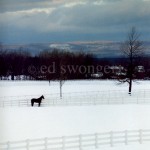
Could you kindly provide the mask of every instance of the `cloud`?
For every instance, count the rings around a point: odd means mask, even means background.
[[[150,3],[146,3],[140,0],[124,0],[118,1],[120,0],[116,1],[114,2],[116,3],[106,4],[105,0],[105,3],[101,5],[97,5],[89,3],[85,5],[77,5],[73,7],[67,8],[61,7],[55,10],[50,14],[49,18],[51,18],[51,21],[56,22],[63,26],[73,27],[79,29],[79,27],[82,31],[85,30],[90,29],[94,32],[95,30],[96,32],[101,30],[101,28],[104,29],[104,28],[114,26],[129,25],[138,24],[136,25],[145,24],[149,24],[149,21],[148,16],[150,15],[150,11],[149,9]]]
[[[46,8],[55,7],[64,6],[69,7],[74,6],[80,4],[92,3],[96,4],[100,4],[104,2],[110,2],[121,1],[119,0],[1,0],[0,3],[0,12],[11,12],[23,10],[27,10],[35,8]]]
[[[85,37],[87,37],[83,35],[92,35],[93,39],[96,39],[93,37],[94,33],[97,37],[103,38],[106,34],[110,39],[109,34],[113,35],[119,38],[127,31],[130,26],[135,26],[145,33],[150,33],[149,29],[150,23],[149,17],[150,15],[150,10],[149,8],[150,4],[150,0],[88,0],[42,0],[44,1],[38,0],[13,0],[13,4],[11,0],[2,0],[1,3],[5,6],[0,14],[0,26],[7,34],[8,32],[19,33],[17,32],[23,33],[24,31],[32,36],[32,32],[35,34],[33,36],[40,35],[48,35],[46,34],[54,35],[54,32],[59,38],[59,32],[61,38],[66,34],[72,38],[74,34],[78,34],[80,40],[81,34]],[[0,41],[2,38],[0,36]]]
[[[1,0],[0,3],[0,12],[12,12],[24,10],[28,10],[38,8],[47,8],[56,6],[56,4],[58,5],[59,0]]]

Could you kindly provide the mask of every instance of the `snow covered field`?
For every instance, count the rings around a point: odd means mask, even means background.
[[[112,131],[136,130],[143,129],[150,129],[150,105],[142,104],[143,105],[130,104],[128,105],[106,105],[84,106],[67,106],[58,107],[60,106],[51,107],[23,107],[18,107],[0,108],[0,142],[19,140],[32,139],[48,137],[58,137],[71,135],[97,133]],[[31,95],[35,95],[39,96],[43,94],[54,94],[59,93],[59,86],[58,82],[52,82],[49,87],[49,82],[28,82],[30,81],[18,82],[2,81],[0,84],[0,97],[15,96]],[[128,87],[126,84],[122,85],[116,85],[116,81],[101,81],[96,80],[92,81],[70,81],[66,82],[63,86],[63,92],[66,93],[85,92],[98,91],[113,91],[111,90],[119,91],[128,91]],[[132,145],[123,146],[124,145],[111,148],[107,146],[102,148],[104,150],[142,150],[146,150],[150,147],[150,143],[145,143],[141,145],[136,143]],[[133,85],[133,90],[150,90],[150,81],[138,81],[140,82]],[[106,94],[108,92],[103,92]]]
[[[43,93],[43,95],[48,94],[54,94],[59,93],[59,82],[52,82],[51,81],[50,86],[48,81],[13,81],[15,82],[9,81],[1,81],[0,84],[0,88],[1,94],[0,92],[0,97],[7,96],[15,96],[34,95],[41,96]],[[63,93],[71,93],[80,92],[80,93],[84,92],[101,91],[108,91],[106,92],[113,91],[123,91],[128,92],[128,84],[125,84],[117,85],[118,82],[116,81],[104,80],[78,80],[76,81],[66,81],[64,84],[62,89]],[[148,80],[146,81],[138,81],[133,83],[133,91],[136,90],[149,90],[150,88],[150,81]]]

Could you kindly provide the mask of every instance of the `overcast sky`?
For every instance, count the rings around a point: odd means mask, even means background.
[[[54,42],[86,41],[108,40],[115,41],[120,41],[125,39],[127,33],[132,26],[135,26],[141,34],[141,38],[145,40],[150,40],[150,0],[0,0],[0,43],[21,43]]]

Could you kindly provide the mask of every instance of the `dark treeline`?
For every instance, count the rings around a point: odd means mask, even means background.
[[[19,81],[23,75],[25,81],[26,79],[39,80],[43,80],[74,79],[78,79],[101,78],[113,78],[116,73],[116,71],[114,71],[116,68],[112,71],[109,70],[113,68],[108,68],[108,66],[124,66],[126,69],[127,60],[124,58],[103,58],[99,59],[90,54],[86,54],[82,52],[78,53],[75,53],[66,51],[62,51],[54,49],[53,51],[41,51],[38,55],[34,56],[33,56],[28,52],[22,50],[12,51],[2,50],[1,48],[0,53],[0,78],[3,79],[8,79],[9,76],[13,81],[17,75]],[[150,77],[149,67],[150,63],[149,62],[149,58],[145,58],[137,61],[136,65],[140,65],[139,66],[143,65],[145,67],[144,76],[145,77]],[[94,74],[100,74],[100,76],[91,76]]]
[[[85,78],[85,73],[81,73],[77,72],[80,70],[73,70],[70,67],[71,70],[68,70],[67,66],[87,66],[92,64],[93,60],[93,59],[92,55],[82,53],[75,53],[64,51],[56,50],[56,49],[52,51],[43,51],[38,54],[39,55],[33,56],[28,52],[20,50],[21,51],[12,51],[0,50],[0,78],[5,77],[11,76],[11,80],[14,80],[14,77],[17,76],[23,75],[27,77],[30,77],[30,79],[43,80],[53,80],[58,79],[63,75],[67,79],[80,79]]]

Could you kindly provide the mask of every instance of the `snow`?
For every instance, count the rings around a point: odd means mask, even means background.
[[[150,144],[148,143],[144,143],[146,144],[143,144],[139,145],[141,144],[136,144],[124,146],[125,145],[110,147],[108,147],[104,146],[106,147],[101,147],[98,149],[92,149],[95,150],[148,150],[150,146]],[[93,150],[91,149],[85,149],[88,150]]]
[[[150,129],[150,105],[142,104],[143,105],[129,104],[125,105],[108,105],[86,106],[75,106],[35,107],[16,107],[0,108],[0,142],[19,140],[32,139],[48,137],[59,137],[63,136],[83,134],[97,133],[112,131],[136,130],[143,129]],[[52,93],[51,94],[59,93],[59,82],[51,82],[49,87],[49,82],[38,81],[40,82],[30,81],[13,82],[7,81],[2,81],[0,84],[1,97],[4,96],[7,98],[7,96],[37,95]],[[116,85],[116,81],[104,81],[93,80],[89,81],[67,81],[63,86],[63,92],[66,93],[82,92],[101,91],[108,91],[117,90],[127,91],[129,87],[125,84],[123,85]],[[101,149],[105,150],[142,150],[146,150],[150,147],[150,143],[145,143],[141,145],[137,143],[136,144],[124,146],[123,145],[110,148],[111,147],[106,146]],[[134,83],[133,90],[150,90],[150,81],[139,81],[139,83]]]
[[[110,105],[110,106],[104,105],[106,106],[89,106],[55,107],[45,107],[37,108],[39,107],[29,108],[8,108],[0,109],[0,116],[2,120],[0,129],[2,134],[0,136],[0,141],[15,140],[30,138],[52,137],[66,135],[86,134],[90,133],[101,132],[124,130],[149,129],[150,125],[150,115],[149,106],[141,105],[143,106],[136,105],[132,105],[126,106],[120,105],[114,106]]]
[[[0,92],[1,90],[0,96],[16,96],[31,95],[54,94],[59,93],[59,82],[57,81],[52,81],[49,86],[49,82],[47,81],[13,81],[15,82],[9,81],[1,81],[0,84]],[[115,81],[105,80],[78,80],[76,81],[66,81],[63,86],[62,91],[63,89],[63,93],[85,92],[98,91],[124,91],[128,92],[128,85],[126,84],[117,85],[118,82],[114,80]],[[133,83],[133,91],[136,90],[144,90],[150,89],[150,81],[148,80],[146,81],[138,81]]]
[[[41,108],[36,107],[30,108],[26,107],[22,108],[0,108],[0,116],[1,120],[0,127],[1,125],[0,132],[0,141],[12,141],[17,140],[32,139],[48,137],[59,137],[63,136],[94,133],[98,133],[112,131],[119,131],[130,130],[149,129],[150,125],[150,112],[149,105],[116,105],[118,106],[112,105],[103,105],[99,106],[88,106],[54,107],[39,107]]]

